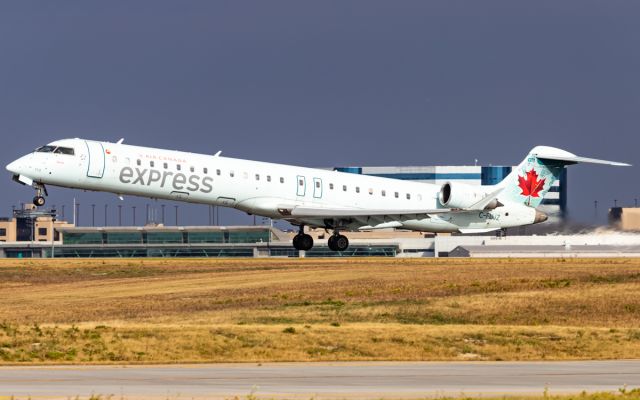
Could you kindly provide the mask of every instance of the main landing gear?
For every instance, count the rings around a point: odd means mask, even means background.
[[[328,240],[328,247],[333,251],[344,251],[348,248],[349,244],[349,239],[345,236],[340,234],[336,231]]]
[[[46,188],[43,184],[35,184],[36,195],[33,199],[33,204],[37,207],[41,207],[45,205],[46,201],[44,196],[42,195],[48,195]]]
[[[293,244],[294,248],[298,250],[302,250],[306,251],[311,249],[314,243],[313,238],[309,235],[304,233],[304,225],[301,225],[299,232],[293,239]]]
[[[293,244],[294,248],[298,250],[302,250],[306,251],[311,249],[314,244],[313,238],[309,235],[304,232],[304,226],[300,226],[299,232],[293,239]],[[344,251],[348,248],[349,244],[349,240],[346,236],[342,235],[336,230],[328,239],[328,247],[333,251]]]

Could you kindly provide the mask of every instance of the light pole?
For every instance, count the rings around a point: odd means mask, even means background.
[[[163,203],[161,206],[161,219],[163,226],[165,223],[165,206]]]
[[[175,226],[178,226],[178,207],[180,206],[176,205],[174,206],[175,208]]]
[[[132,206],[133,214],[133,226],[137,225],[136,224],[136,206]]]
[[[105,204],[104,207],[104,226],[106,227],[108,225],[107,218],[107,214],[108,204]]]
[[[118,207],[118,220],[119,226],[122,226],[122,205],[119,204]]]
[[[92,210],[92,227],[95,227],[95,204],[91,204]]]
[[[149,207],[150,207],[148,203],[146,205],[146,218],[145,225],[148,225],[149,223]]]

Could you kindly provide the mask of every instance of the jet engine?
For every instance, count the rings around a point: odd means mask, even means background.
[[[465,209],[477,203],[489,194],[487,187],[470,185],[459,183],[446,182],[441,188],[439,195],[439,200],[442,205],[448,208],[457,209]],[[488,205],[483,208],[486,210],[490,210],[502,205],[497,199],[493,199]]]

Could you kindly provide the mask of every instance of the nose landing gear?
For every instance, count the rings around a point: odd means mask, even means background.
[[[43,192],[45,196],[48,195],[46,188],[43,184],[34,184],[36,192],[36,196],[33,199],[33,203],[36,207],[40,207],[44,206],[46,202],[45,197],[43,196]]]

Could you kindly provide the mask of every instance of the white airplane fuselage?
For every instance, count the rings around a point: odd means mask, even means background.
[[[304,226],[319,227],[335,231],[327,243],[332,250],[341,251],[348,247],[348,239],[339,231],[363,229],[401,228],[419,231],[477,233],[542,222],[548,218],[536,209],[565,166],[581,162],[622,166],[627,164],[581,157],[560,149],[544,146],[536,146],[515,169],[498,185],[478,186],[449,182],[439,185],[294,166],[169,150],[79,139],[64,139],[43,146],[11,163],[7,167],[16,181],[35,187],[37,194],[33,204],[44,205],[45,185],[114,193],[121,196],[130,195],[230,207],[252,214],[288,221],[302,228],[292,242],[298,250],[311,249],[314,240],[302,231]]]
[[[231,207],[253,214],[272,218],[294,220],[281,211],[301,206],[321,208],[389,210],[390,215],[396,210],[445,208],[439,202],[440,185],[345,173],[334,171],[161,149],[79,139],[66,139],[53,142],[48,145],[73,149],[73,155],[58,153],[33,151],[6,167],[14,174],[26,177],[38,183],[71,188],[171,200]],[[454,232],[460,229],[491,229],[533,224],[536,214],[534,208],[518,205],[512,207],[447,214],[440,214],[418,219],[368,221],[361,218],[353,218],[347,223],[350,229],[394,227],[433,232]],[[325,226],[325,218],[308,218],[298,221],[313,226]]]

